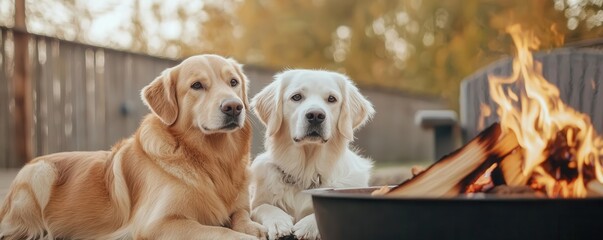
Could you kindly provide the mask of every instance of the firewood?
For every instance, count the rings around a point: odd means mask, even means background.
[[[411,168],[411,172],[413,176],[413,177],[419,174],[425,170],[425,168],[421,166],[414,166]]]
[[[391,196],[420,197],[453,197],[463,192],[464,188],[473,182],[483,174],[489,167],[498,162],[519,146],[516,138],[513,133],[507,133],[503,134],[499,124],[495,123],[477,136],[464,146],[451,154],[444,157],[419,174],[412,178],[391,189],[386,195]]]
[[[492,171],[498,167],[498,164],[494,164],[476,180],[472,182],[465,187],[463,191],[465,193],[469,193],[484,192],[489,190],[496,186],[493,181],[492,178]]]
[[[389,186],[382,186],[382,187],[378,189],[373,191],[371,194],[373,196],[378,196],[385,195],[388,191],[389,193],[390,189]]]
[[[523,173],[523,149],[519,148],[513,151],[508,155],[500,162],[498,167],[494,171],[492,176],[494,181],[495,185],[522,186],[526,185],[530,177],[529,175]]]

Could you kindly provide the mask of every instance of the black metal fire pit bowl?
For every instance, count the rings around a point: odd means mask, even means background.
[[[312,196],[314,209],[319,229],[323,240],[384,239],[407,239],[411,240],[432,239],[444,240],[449,239],[476,239],[487,240],[502,239],[506,240],[527,239],[533,240],[540,239],[569,239],[573,240],[592,239],[603,240],[603,198],[567,199],[546,199],[534,198],[486,197],[481,199],[457,198],[452,199],[372,197],[369,193],[377,188],[364,188],[362,189],[317,189],[308,191]]]

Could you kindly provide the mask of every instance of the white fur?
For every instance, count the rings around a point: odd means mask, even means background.
[[[269,238],[273,239],[293,234],[299,239],[320,239],[313,212],[311,197],[303,191],[309,188],[319,175],[322,183],[319,187],[367,187],[373,162],[360,156],[349,148],[349,143],[353,138],[353,131],[368,121],[374,113],[372,105],[362,96],[354,85],[345,75],[327,71],[303,70],[289,70],[275,76],[275,81],[265,88],[252,99],[252,106],[256,114],[267,127],[265,145],[267,151],[256,157],[251,166],[252,172],[252,181],[250,186],[252,210],[252,219],[264,225],[268,230]],[[322,138],[305,138],[309,124],[304,115],[311,110],[323,110],[326,116],[322,126]],[[297,180],[295,185],[283,181],[283,171]],[[303,95],[302,101],[294,101],[290,98],[297,93]],[[338,100],[334,103],[328,102],[329,95],[334,97]]]
[[[19,178],[23,177],[30,178],[31,186],[39,205],[41,209],[44,209],[48,203],[51,194],[50,189],[51,184],[56,178],[56,173],[51,165],[43,161],[27,166],[31,168],[31,172],[23,171],[24,173],[19,175],[27,175],[26,173],[30,174],[27,176],[19,176]]]
[[[43,216],[44,213],[39,210],[45,208],[48,203],[51,194],[50,190],[53,183],[57,177],[57,173],[51,165],[44,161],[38,162],[24,166],[22,170],[18,173],[14,181],[17,185],[29,182],[30,190],[15,187],[11,187],[16,189],[12,208],[7,213],[7,217],[0,221],[0,240],[3,234],[18,232],[27,233],[30,239],[52,239],[51,231],[44,235],[44,229],[47,229],[47,223],[40,219],[32,219],[18,218],[19,222],[13,222],[12,216],[18,216],[22,214],[29,216],[36,215]],[[32,209],[31,206],[39,206],[39,209]],[[27,228],[24,226],[32,226]]]

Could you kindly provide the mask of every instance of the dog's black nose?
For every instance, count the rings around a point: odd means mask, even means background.
[[[222,112],[227,115],[232,117],[239,116],[243,108],[243,106],[241,102],[235,99],[228,99],[224,101],[223,101],[220,107]]]
[[[311,110],[306,113],[306,118],[310,124],[319,124],[323,122],[325,120],[326,116],[324,111],[322,110]]]

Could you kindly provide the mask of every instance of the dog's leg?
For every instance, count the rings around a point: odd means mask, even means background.
[[[255,236],[261,239],[266,239],[266,233],[267,231],[265,227],[251,220],[248,211],[243,209],[241,209],[232,214],[231,219],[231,228],[235,231]]]
[[[295,235],[297,239],[302,239],[313,240],[320,239],[320,235],[318,230],[316,221],[315,216],[315,214],[311,214],[303,218],[296,223],[293,228],[294,234]]]
[[[277,239],[281,237],[290,236],[293,232],[293,218],[281,209],[275,206],[267,204],[262,204],[254,209],[252,212],[252,219],[267,228],[268,234],[269,239]]]
[[[140,232],[135,233],[134,239],[182,239],[201,240],[226,239],[249,240],[257,240],[257,237],[237,232],[225,227],[211,226],[203,225],[196,221],[184,218],[172,217],[166,217],[150,225]]]
[[[43,210],[48,203],[50,197],[52,186],[56,179],[57,174],[53,166],[43,161],[37,161],[37,162],[26,165],[17,175],[11,186],[7,196],[0,212],[0,238],[9,239],[34,238],[41,238],[45,235],[51,235],[47,228],[44,218]]]

